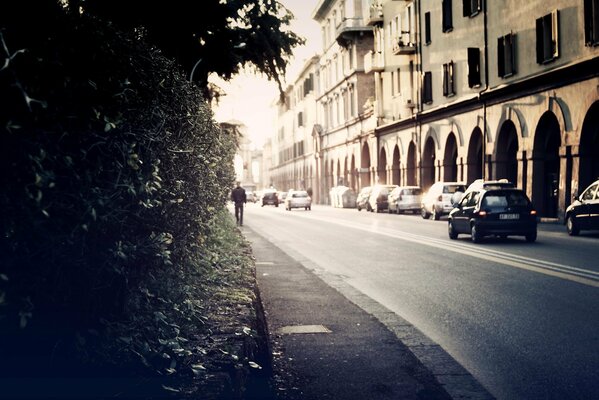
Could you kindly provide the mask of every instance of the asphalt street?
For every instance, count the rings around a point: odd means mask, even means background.
[[[574,238],[568,237],[562,226],[541,225],[537,243],[526,243],[522,238],[490,239],[479,245],[472,244],[466,234],[455,242],[448,239],[446,221],[423,220],[419,216],[376,214],[314,205],[312,211],[292,210],[250,204],[246,209],[245,225],[266,240],[318,275],[332,277],[410,324],[432,342],[437,344],[462,366],[495,397],[501,399],[592,399],[599,390],[599,336],[596,331],[599,324],[599,262],[596,255],[599,236],[593,233]]]

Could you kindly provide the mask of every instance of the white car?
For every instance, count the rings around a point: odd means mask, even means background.
[[[421,212],[422,218],[427,219],[432,215],[434,220],[438,220],[443,215],[448,215],[453,208],[452,199],[455,193],[459,192],[464,193],[466,189],[464,182],[437,182],[431,186],[427,193],[422,197]]]
[[[285,209],[290,211],[294,208],[303,208],[306,210],[311,210],[311,202],[312,202],[311,198],[306,191],[302,190],[290,190],[287,194],[284,202],[285,206]]]
[[[403,213],[407,211],[415,213],[419,212],[421,208],[422,198],[422,191],[420,187],[416,186],[398,186],[388,195],[388,213]]]

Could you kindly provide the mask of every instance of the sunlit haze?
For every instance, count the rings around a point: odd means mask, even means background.
[[[272,106],[278,95],[276,83],[272,81],[268,81],[266,77],[249,72],[245,72],[227,82],[213,76],[210,80],[225,90],[226,96],[222,97],[219,105],[214,110],[216,120],[220,122],[234,120],[241,122],[247,126],[250,139],[255,148],[261,148],[266,139],[271,136],[275,129],[274,122],[274,110]],[[311,17],[318,0],[279,0],[294,14],[295,18],[290,29],[306,39],[306,45],[298,48],[294,51],[295,57],[288,69],[285,85],[291,83],[302,67],[305,60],[320,51],[320,29],[318,25]]]

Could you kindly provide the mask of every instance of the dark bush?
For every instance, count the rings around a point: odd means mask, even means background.
[[[169,292],[168,302],[176,303],[179,289],[172,284],[184,280],[184,272],[213,265],[205,259],[206,242],[214,226],[213,217],[222,211],[234,178],[233,161],[237,139],[220,130],[196,88],[188,83],[176,65],[143,41],[143,31],[126,35],[97,20],[65,13],[61,7],[50,2],[15,1],[0,6],[0,104],[0,261],[0,322],[3,328],[0,356],[15,355],[12,339],[26,340],[28,329],[46,329],[46,339],[32,343],[31,351],[52,352],[61,335],[77,332],[84,327],[102,326],[101,321],[128,319],[130,310],[139,310],[140,290],[156,299]]]

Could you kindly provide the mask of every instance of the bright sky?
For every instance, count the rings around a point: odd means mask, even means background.
[[[221,98],[219,106],[215,110],[215,119],[219,122],[228,121],[234,119],[244,123],[248,128],[248,134],[255,148],[261,148],[267,138],[271,137],[277,129],[274,125],[275,119],[275,111],[272,107],[278,95],[278,90],[275,82],[268,81],[265,77],[244,72],[227,83],[217,78],[211,80],[224,89],[227,95]],[[290,29],[300,36],[306,38],[306,45],[296,49],[294,53],[294,59],[288,68],[287,81],[284,85],[284,88],[296,78],[307,59],[321,51],[320,26],[310,17],[319,0],[278,0],[294,14],[295,18]]]

